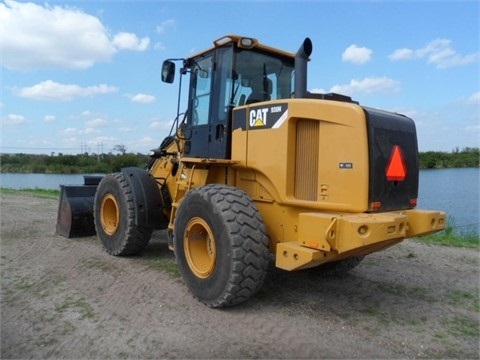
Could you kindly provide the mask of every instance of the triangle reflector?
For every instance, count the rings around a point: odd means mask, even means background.
[[[405,178],[407,173],[405,163],[400,146],[396,145],[393,148],[386,170],[386,176],[388,181],[403,181]]]

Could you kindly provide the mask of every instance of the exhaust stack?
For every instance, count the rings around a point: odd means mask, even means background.
[[[295,56],[295,85],[294,98],[303,98],[307,91],[307,63],[312,52],[313,46],[311,40],[307,37],[302,44]]]

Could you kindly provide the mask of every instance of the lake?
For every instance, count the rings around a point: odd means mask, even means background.
[[[450,220],[454,222],[455,228],[459,231],[473,231],[480,234],[479,210],[480,206],[479,182],[480,168],[467,168],[463,169],[446,169],[420,170],[418,209],[430,209],[446,211]],[[83,175],[75,174],[22,174],[0,173],[0,186],[5,188],[22,189],[28,188],[59,189],[59,184],[83,184]]]

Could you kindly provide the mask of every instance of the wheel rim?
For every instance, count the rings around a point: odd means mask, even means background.
[[[199,278],[208,278],[214,271],[216,259],[216,250],[215,239],[210,227],[202,218],[195,217],[190,219],[185,229],[184,238],[184,249],[187,262],[193,273]]]
[[[119,209],[117,201],[112,194],[106,194],[102,199],[100,215],[101,222],[103,230],[109,235],[113,235],[117,231],[119,224]]]

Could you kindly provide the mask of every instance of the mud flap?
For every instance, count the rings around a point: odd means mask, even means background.
[[[102,176],[84,176],[84,185],[60,185],[61,192],[57,218],[56,231],[57,234],[68,238],[77,237],[91,236],[96,234],[93,215],[95,193]]]

